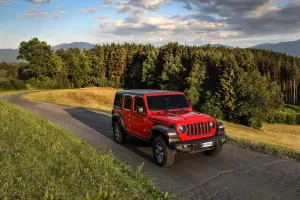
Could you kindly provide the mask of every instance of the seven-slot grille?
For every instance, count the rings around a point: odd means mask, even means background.
[[[198,122],[200,123],[186,124],[187,130],[187,136],[198,136],[206,134],[209,134],[211,130],[211,127],[209,126],[209,122]]]

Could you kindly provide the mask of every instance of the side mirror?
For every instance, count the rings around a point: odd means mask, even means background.
[[[141,114],[145,114],[144,109],[145,108],[141,106],[137,106],[136,109],[137,113]]]

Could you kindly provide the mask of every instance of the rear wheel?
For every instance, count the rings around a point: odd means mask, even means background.
[[[125,140],[126,140],[126,136],[124,132],[125,131],[122,131],[120,124],[118,122],[114,122],[113,125],[113,133],[115,141],[119,144],[124,144]]]
[[[168,167],[172,165],[174,161],[175,157],[175,151],[169,148],[166,144],[162,137],[156,137],[153,142],[153,155],[156,162],[159,166],[164,167]]]
[[[219,155],[222,150],[223,146],[224,145],[217,145],[215,149],[206,151],[204,153],[209,156],[215,156]]]

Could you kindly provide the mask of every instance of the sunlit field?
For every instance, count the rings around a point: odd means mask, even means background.
[[[20,90],[18,91],[3,91],[1,92],[0,90],[0,96],[11,95],[11,94],[15,94],[19,93],[24,92],[24,90]]]
[[[90,88],[76,89],[62,90],[48,91],[35,93],[31,93],[23,96],[24,98],[32,100],[42,101],[55,103],[63,105],[67,105],[75,107],[82,107],[96,109],[108,112],[110,112],[112,109],[116,89],[103,87],[104,88],[96,87],[92,87]]]
[[[255,129],[240,125],[224,122],[228,136],[232,139],[232,143],[242,146],[263,151],[269,153],[281,156],[287,156],[300,159],[300,126],[280,124],[270,124],[264,123],[262,129],[260,130]],[[64,90],[48,91],[28,94],[24,96],[26,99],[49,102],[77,107],[84,107],[102,110],[103,111],[110,112],[112,108],[115,93],[117,89],[107,88],[96,88],[73,89],[69,90]]]

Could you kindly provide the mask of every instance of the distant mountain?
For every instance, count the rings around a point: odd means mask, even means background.
[[[94,46],[94,44],[92,44],[84,42],[75,42],[68,44],[62,43],[64,44],[60,44],[56,46],[51,47],[55,50],[61,49],[66,50],[70,48],[79,48],[80,50],[87,49],[85,50],[92,49]]]
[[[226,45],[220,44],[211,44],[209,43],[201,46],[208,46],[219,47],[223,47],[231,49],[235,48],[234,47]]]
[[[260,44],[252,47],[250,48],[261,49],[270,50],[276,52],[286,53],[291,55],[300,56],[300,40],[296,40],[298,41],[293,41],[277,43],[271,44],[273,43],[268,43]]]
[[[0,49],[0,62],[4,62],[2,61],[9,63],[19,63],[20,61],[16,59],[19,54],[19,50],[17,49]]]
[[[14,63],[18,63],[22,61],[16,59],[19,53],[19,50],[17,49],[0,49],[0,62]],[[70,48],[79,48],[80,50],[87,49],[87,50],[93,48],[94,46],[94,45],[89,43],[83,42],[72,42],[74,43],[66,44],[62,44],[55,46],[52,47],[53,50],[56,50],[61,49],[66,50]]]

